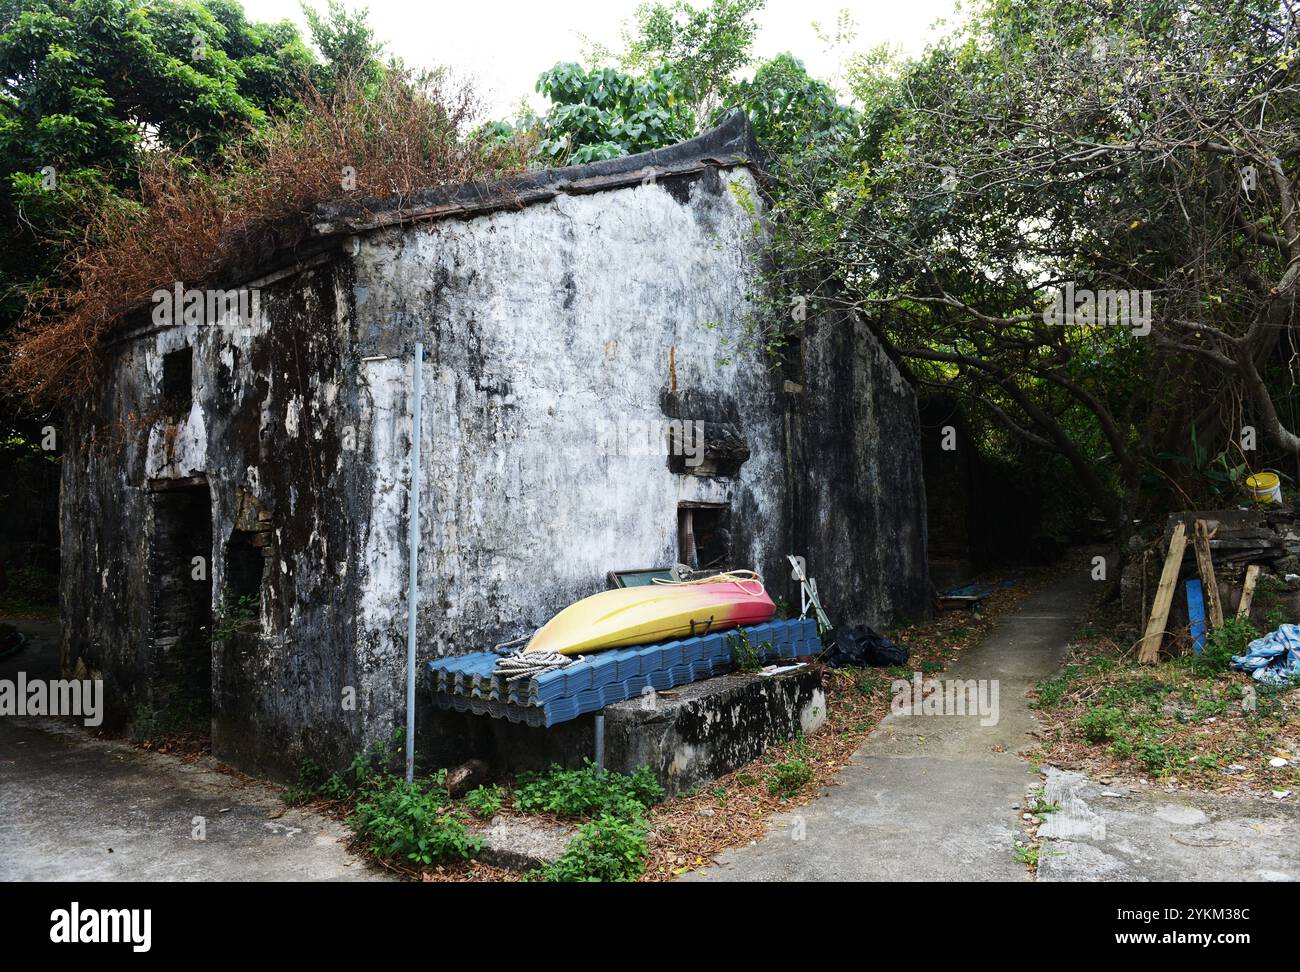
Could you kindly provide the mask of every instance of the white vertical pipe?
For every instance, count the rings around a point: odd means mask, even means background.
[[[416,630],[418,599],[418,559],[420,508],[420,453],[422,398],[422,370],[423,342],[416,340],[414,353],[410,498],[408,519],[409,537],[406,716],[406,782],[413,783],[414,763],[416,662]]]

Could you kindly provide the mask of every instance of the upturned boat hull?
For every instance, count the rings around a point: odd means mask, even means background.
[[[525,651],[548,651],[568,655],[656,642],[769,621],[775,615],[775,605],[759,581],[730,581],[687,585],[653,585],[605,591],[576,602],[556,615],[536,633]]]

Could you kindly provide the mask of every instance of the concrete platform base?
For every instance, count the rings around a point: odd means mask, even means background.
[[[779,675],[723,675],[605,707],[605,768],[627,773],[651,765],[669,795],[685,791],[726,773],[760,756],[772,744],[790,739],[797,731],[812,732],[826,720],[826,702],[818,674],[807,668]],[[573,769],[596,757],[595,716],[588,715],[547,729],[474,714],[426,710],[421,713],[422,749],[428,767],[455,766],[472,757],[487,761],[495,778],[505,779],[525,770],[544,771],[554,764]]]
[[[687,791],[731,771],[760,756],[772,744],[790,739],[797,731],[813,732],[826,720],[826,701],[818,673],[806,667],[793,672],[770,676],[749,674],[720,676],[605,708],[605,766],[614,771],[631,772],[646,765],[652,767],[669,795]]]

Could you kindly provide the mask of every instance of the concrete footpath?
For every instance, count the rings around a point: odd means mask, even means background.
[[[343,843],[347,831],[336,820],[308,811],[287,808],[273,787],[222,773],[208,756],[188,764],[172,756],[143,751],[125,742],[95,739],[90,731],[49,718],[0,717],[0,881],[53,880],[382,880],[388,876],[348,852]],[[17,623],[30,639],[27,648],[0,664],[0,679],[14,680],[20,670],[32,678],[58,678],[57,623]],[[199,825],[204,839],[195,838]]]
[[[1034,746],[1035,717],[1024,693],[1059,669],[1095,584],[1083,569],[1047,589],[1027,597],[1014,613],[1001,617],[982,643],[966,652],[939,679],[998,680],[998,722],[984,727],[978,715],[890,715],[867,739],[834,785],[812,804],[777,818],[765,839],[721,855],[716,865],[684,876],[682,880],[725,881],[1028,881],[1034,878],[1012,851],[1026,794],[1044,784],[1020,753]],[[1081,777],[1049,775],[1049,803],[1065,788],[1106,803],[1103,825],[1071,830],[1042,844],[1040,880],[1293,880],[1300,877],[1300,807],[1202,794],[1127,791],[1104,798]]]

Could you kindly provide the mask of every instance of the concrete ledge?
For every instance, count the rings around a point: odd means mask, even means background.
[[[510,870],[525,872],[548,865],[562,856],[570,840],[577,832],[577,827],[562,827],[536,821],[498,815],[492,819],[490,825],[477,831],[484,841],[478,860]]]
[[[799,730],[812,733],[826,720],[826,700],[819,673],[807,667],[781,675],[723,675],[605,707],[605,766],[625,774],[650,765],[669,795],[687,791],[758,758],[770,745],[790,739]]]

